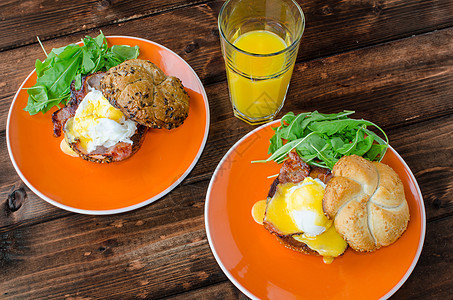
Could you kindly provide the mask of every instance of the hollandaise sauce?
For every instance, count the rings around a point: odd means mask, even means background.
[[[341,255],[346,250],[347,246],[346,242],[336,231],[334,226],[330,226],[325,232],[317,236],[312,237],[305,234],[299,235],[294,235],[293,238],[298,241],[305,243],[309,248],[317,252],[325,258],[329,257],[328,261],[332,262],[334,257]],[[323,261],[326,262],[326,260]]]
[[[285,97],[287,89],[291,76],[294,64],[287,66],[287,60],[284,53],[270,56],[254,56],[253,54],[265,55],[278,52],[284,50],[288,45],[284,40],[274,33],[263,30],[256,30],[241,35],[232,43],[238,48],[246,52],[236,52],[232,58],[232,63],[227,65],[227,73],[230,93],[233,106],[242,114],[248,117],[255,118],[262,118],[274,114],[281,106]]]
[[[60,143],[60,148],[62,152],[70,156],[74,157],[78,157],[78,154],[71,149],[64,138],[63,138]]]
[[[252,210],[252,216],[255,222],[262,225],[264,219],[266,207],[266,201],[268,200],[260,200],[253,205]]]
[[[322,201],[325,191],[325,184],[319,180],[308,177],[298,184],[291,183],[279,184],[273,197],[268,200],[263,200],[256,202],[252,209],[252,216],[255,221],[260,224],[266,223],[271,225],[279,235],[291,235],[296,240],[305,244],[311,249],[315,251],[322,256],[325,263],[332,263],[333,259],[343,253],[347,249],[347,244],[341,236],[336,231],[332,221],[325,216],[322,207]]]
[[[106,148],[113,146],[119,142],[123,142],[132,144],[131,136],[135,133],[136,127],[135,122],[126,119],[122,112],[118,109],[112,106],[100,91],[95,90],[89,92],[80,103],[76,111],[75,116],[67,121],[64,128],[65,136],[70,143],[79,142],[81,146],[89,153],[95,150],[98,146],[102,146]]]

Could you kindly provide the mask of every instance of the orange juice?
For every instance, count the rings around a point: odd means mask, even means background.
[[[231,100],[234,107],[239,113],[247,117],[258,119],[274,115],[282,106],[292,73],[294,62],[289,65],[285,54],[282,50],[286,49],[288,45],[281,37],[269,31],[259,30],[256,31],[251,31],[241,35],[234,40],[233,44],[242,51],[235,52],[231,59],[233,64],[227,64],[227,73]]]

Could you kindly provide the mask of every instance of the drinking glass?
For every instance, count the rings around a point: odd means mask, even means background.
[[[219,14],[218,23],[221,39],[222,52],[225,62],[230,98],[235,116],[250,124],[256,125],[270,121],[275,117],[283,106],[297,55],[300,42],[305,26],[305,18],[302,10],[296,2],[291,0],[228,0],[223,5]]]

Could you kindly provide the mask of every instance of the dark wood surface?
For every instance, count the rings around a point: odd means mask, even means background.
[[[0,299],[35,299],[39,298],[94,299],[162,298],[179,299],[247,299],[227,278],[216,262],[208,245],[204,224],[204,207],[206,190],[213,172],[222,157],[237,140],[254,128],[234,118],[229,102],[224,65],[220,50],[217,16],[223,1],[131,1],[108,0],[94,1],[7,1],[0,3],[0,295]],[[40,199],[22,183],[9,158],[5,136],[7,114],[14,95],[23,80],[34,67],[35,59],[43,59],[44,55],[36,39],[38,35],[47,49],[78,41],[85,35],[97,35],[100,29],[107,35],[130,35],[152,40],[172,49],[190,64],[202,80],[209,99],[211,122],[207,145],[198,163],[186,179],[170,193],[151,205],[125,214],[106,216],[92,216],[76,214],[59,209]],[[306,15],[307,24],[285,106],[279,116],[289,111],[299,112],[317,110],[327,113],[348,109],[356,110],[355,117],[368,119],[378,124],[387,132],[391,144],[401,155],[413,171],[423,193],[427,218],[427,231],[423,251],[417,265],[405,284],[394,294],[393,299],[447,299],[453,296],[453,4],[450,0],[399,1],[393,0],[367,1],[310,1],[299,1]],[[28,197],[16,211],[11,211],[7,198],[12,191],[24,189]]]

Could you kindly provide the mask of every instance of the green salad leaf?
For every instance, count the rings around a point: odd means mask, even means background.
[[[332,169],[336,162],[343,156],[356,154],[372,161],[380,161],[383,157],[388,147],[388,138],[384,131],[377,125],[369,121],[361,119],[359,120],[347,117],[355,113],[355,111],[345,111],[335,114],[323,114],[316,111],[312,112],[302,113],[296,116],[293,112],[289,112],[281,119],[279,127],[272,128],[275,132],[270,140],[269,153],[271,156],[265,160],[253,161],[256,162],[268,162],[272,160],[278,163],[282,163],[286,159],[289,152],[295,150],[304,161],[311,165]],[[381,132],[385,140],[366,127],[374,126]]]
[[[139,54],[139,46],[132,47],[125,45],[116,45],[108,47],[107,41],[102,31],[97,37],[93,38],[88,36],[82,39],[83,45],[72,44],[59,48],[55,48],[49,53],[44,61],[36,60],[35,66],[37,75],[37,83],[32,87],[26,89],[29,96],[27,106],[23,109],[31,115],[37,114],[39,112],[45,113],[53,107],[61,104],[65,105],[70,95],[70,84],[74,80],[76,89],[80,89],[82,82],[82,76],[100,71],[105,71],[121,63],[126,60],[137,58]]]

